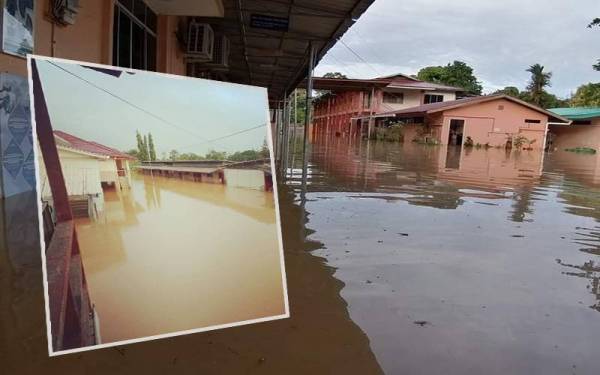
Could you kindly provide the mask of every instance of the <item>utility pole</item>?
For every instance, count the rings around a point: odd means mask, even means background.
[[[302,205],[304,205],[307,185],[308,154],[309,148],[309,126],[311,122],[311,114],[313,83],[313,72],[315,60],[315,47],[311,41],[309,44],[309,55],[306,90],[306,103],[305,114],[304,133],[303,156],[302,179],[302,191],[303,195],[302,200]]]

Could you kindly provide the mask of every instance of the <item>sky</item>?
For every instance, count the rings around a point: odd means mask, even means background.
[[[316,68],[316,75],[338,71],[352,78],[369,78],[396,73],[416,74],[420,68],[433,65],[444,65],[455,60],[464,61],[474,68],[475,75],[481,81],[485,94],[507,86],[513,86],[524,89],[531,75],[524,70],[537,62],[553,73],[552,84],[547,90],[560,97],[568,97],[578,86],[591,82],[600,82],[600,72],[594,71],[591,66],[600,58],[600,28],[586,28],[592,19],[600,16],[600,0],[416,0],[412,1],[376,0],[373,4],[343,37],[342,41],[366,61],[362,61],[340,42],[331,49]]]
[[[267,136],[268,106],[266,89],[257,87],[184,77],[167,76],[146,72],[138,72],[134,74],[123,74],[118,78],[70,63],[51,61],[65,70],[52,65],[47,61],[38,59],[38,66],[53,129],[61,130],[86,140],[93,141],[124,151],[137,148],[136,130],[143,134],[152,133],[158,158],[174,149],[180,152],[192,152],[203,154],[211,150],[232,152],[260,148]],[[259,128],[215,142],[208,141],[243,130],[259,126]]]

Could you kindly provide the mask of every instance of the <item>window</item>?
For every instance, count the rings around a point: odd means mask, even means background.
[[[370,91],[368,92],[363,92],[363,108],[371,108],[372,94]]]
[[[571,124],[576,125],[591,125],[591,120],[576,120]]]
[[[402,104],[404,101],[404,94],[402,93],[392,93],[384,92],[383,95],[383,102],[385,103],[398,104]]]
[[[525,123],[528,123],[537,124],[541,123],[541,121],[536,119],[525,119]]]
[[[113,65],[122,67],[153,71],[156,71],[156,33],[157,15],[141,0],[116,0],[114,12],[113,41]]]
[[[441,102],[445,101],[442,99],[444,99],[443,95],[425,94],[424,97],[424,104],[427,104]]]

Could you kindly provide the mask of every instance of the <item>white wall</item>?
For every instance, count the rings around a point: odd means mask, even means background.
[[[260,170],[236,169],[224,169],[225,182],[227,186],[247,188],[258,190],[265,190],[264,172]]]
[[[443,95],[444,101],[449,101],[456,100],[456,92],[433,91],[411,90],[388,90],[389,93],[396,95],[403,94],[403,103],[398,103],[398,104],[383,102],[380,105],[380,111],[384,112],[389,111],[399,110],[419,106],[423,104],[424,96],[426,94],[439,95]]]
[[[60,160],[68,195],[73,195],[102,194],[102,189],[100,179],[99,159],[64,150],[58,150],[59,160]],[[39,152],[40,157],[39,161],[40,169],[40,186],[42,194],[42,198],[51,198],[51,192],[41,152]]]

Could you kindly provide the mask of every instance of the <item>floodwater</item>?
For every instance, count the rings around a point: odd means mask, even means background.
[[[178,179],[133,174],[131,189],[105,191],[105,207],[99,220],[81,219],[77,220],[77,231],[91,299],[100,317],[100,332],[103,343],[268,317],[285,315],[280,253],[278,243],[274,200],[272,193],[247,189],[233,188],[222,185],[191,182]]]
[[[568,153],[512,152],[496,149],[464,149],[449,147],[351,141],[334,137],[329,143],[312,145],[305,205],[311,239],[324,245],[314,253],[336,270],[333,276],[345,284],[340,294],[347,303],[350,317],[369,338],[372,351],[384,372],[398,374],[600,374],[600,156]],[[290,182],[299,184],[298,174]]]
[[[47,353],[44,310],[34,196],[5,200],[4,234],[0,262],[0,368],[11,374],[132,374],[196,373],[303,374],[596,374],[600,373],[600,265],[600,156],[565,153],[507,153],[497,149],[463,151],[445,147],[356,142],[335,138],[328,143],[311,146],[308,190],[303,204],[297,173],[279,192],[291,318],[50,358]],[[152,214],[152,202],[165,202],[168,196],[177,192],[164,188],[159,196],[150,190],[133,190],[136,206],[145,208],[133,216],[146,222]],[[105,272],[112,264],[99,261],[85,266]],[[135,240],[124,227],[125,244]],[[127,258],[111,263],[127,266]]]

